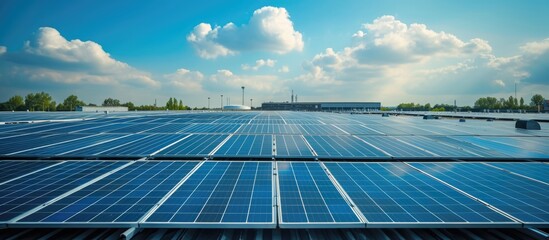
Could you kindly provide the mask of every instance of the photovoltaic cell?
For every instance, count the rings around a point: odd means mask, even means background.
[[[272,162],[219,162],[207,161],[186,180],[142,225],[148,227],[160,226],[169,227],[198,227],[206,225],[222,228],[238,225],[248,228],[259,227],[275,227],[274,216]]]
[[[0,222],[8,221],[23,213],[43,204],[89,181],[121,166],[126,162],[87,161],[64,162],[45,171],[38,172],[2,185],[0,189]]]
[[[319,163],[313,162],[277,162],[280,204],[279,225],[283,227],[330,227],[328,226],[364,227],[364,225],[344,198],[334,185],[321,167]]]
[[[307,141],[319,157],[346,158],[387,158],[390,157],[379,150],[356,138],[351,136],[339,135],[341,136],[304,136]]]
[[[473,196],[511,215],[527,225],[547,227],[549,222],[549,194],[549,185],[537,182],[520,176],[514,175],[480,163],[413,163],[412,165]]]
[[[381,149],[389,154],[394,157],[413,158],[430,157],[435,156],[431,154],[418,148],[404,143],[395,139],[395,138],[388,136],[360,136],[358,137],[373,145]]]
[[[304,139],[301,135],[276,135],[276,156],[281,157],[312,157],[313,154],[307,145]]]
[[[549,154],[546,154],[530,150],[527,150],[513,146],[477,137],[469,136],[454,136],[451,138],[454,138],[477,145],[482,147],[501,152],[512,157],[517,158],[545,158],[545,159],[549,158]]]
[[[442,227],[449,227],[457,225],[470,226],[489,226],[514,224],[518,226],[517,223],[467,196],[402,163],[335,163],[331,162],[325,164],[331,173],[367,219],[367,226],[390,226],[395,227],[400,226],[431,227],[435,226]]]
[[[273,148],[272,135],[234,135],[226,141],[214,154],[214,156],[221,156],[244,157],[258,157],[273,156]]]
[[[59,163],[54,161],[0,161],[0,184],[4,182],[31,172]]]
[[[123,136],[124,135],[101,134],[91,136],[75,140],[61,144],[51,145],[53,146],[39,148],[31,150],[18,153],[18,155],[35,156],[39,156],[56,155],[61,154],[68,151],[80,148],[110,140]]]
[[[100,154],[102,155],[121,156],[147,156],[157,151],[170,144],[187,136],[188,135],[182,134],[154,134],[149,137],[140,139],[136,141],[131,144],[118,148],[108,150]]]
[[[219,135],[197,134],[193,134],[179,142],[159,152],[154,156],[172,157],[195,156],[200,157],[204,157],[208,156],[210,152],[214,150],[228,135]]]
[[[488,164],[504,170],[525,176],[531,178],[544,182],[549,184],[549,164],[545,163],[535,162],[491,162],[486,164]]]
[[[150,161],[148,162],[136,162],[94,183],[47,206],[18,221],[18,223],[33,223],[54,225],[79,224],[84,226],[89,223],[98,224],[106,224],[105,226],[111,227],[115,224],[135,224],[183,178],[188,174],[198,162],[164,162]]]

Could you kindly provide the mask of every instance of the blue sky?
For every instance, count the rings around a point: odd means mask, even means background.
[[[206,106],[208,97],[212,98],[212,107],[219,103],[220,94],[230,97],[233,104],[241,102],[241,86],[246,86],[246,105],[252,97],[255,106],[264,101],[289,101],[291,88],[299,95],[299,101],[381,101],[383,105],[390,106],[403,102],[436,103],[453,103],[454,98],[461,105],[472,105],[477,98],[484,96],[507,97],[514,94],[514,82],[518,83],[518,96],[528,100],[534,93],[549,93],[549,14],[549,2],[541,0],[519,1],[204,1],[199,4],[182,1],[169,1],[144,3],[132,1],[20,1],[4,0],[0,4],[0,95],[3,101],[16,94],[47,91],[59,102],[74,93],[86,102],[101,103],[104,98],[113,97],[139,104],[165,103],[169,97],[175,97],[190,106]]]

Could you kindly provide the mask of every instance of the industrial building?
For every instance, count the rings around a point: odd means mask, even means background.
[[[266,110],[285,111],[359,111],[378,110],[382,107],[380,102],[267,102],[262,104],[262,110]]]
[[[128,107],[120,106],[77,106],[75,111],[88,112],[126,112],[128,111]]]

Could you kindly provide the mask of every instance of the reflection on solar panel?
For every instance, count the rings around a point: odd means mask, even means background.
[[[317,124],[319,125],[299,125],[300,128],[303,135],[337,135],[346,134],[346,133],[335,127],[331,125]]]
[[[93,223],[96,227],[102,224],[106,227],[123,226],[135,226],[138,220],[143,217],[146,213],[184,177],[185,177],[198,162],[134,162],[134,163],[88,186],[65,197],[21,219],[16,223],[25,224],[48,224],[49,226],[70,224],[74,225],[79,224],[84,226],[89,223]]]
[[[468,136],[454,136],[453,138],[460,139],[458,140],[464,141],[486,148],[495,150],[516,158],[549,158],[549,154],[545,154],[529,150],[525,150],[517,147],[504,144],[484,139],[478,137]]]
[[[206,226],[219,228],[244,227],[248,228],[261,227],[275,227],[274,215],[272,162],[217,162],[207,161],[195,172],[168,198],[141,225],[145,227],[202,227]]]
[[[93,145],[88,145],[84,147],[70,150],[66,152],[59,154],[65,157],[71,156],[80,157],[102,155],[102,153],[107,151],[116,149],[121,148],[138,140],[152,136],[153,135],[137,134],[132,134],[128,135],[122,135],[122,136],[112,140]]]
[[[233,133],[240,128],[241,124],[193,124],[186,128],[181,131],[181,132],[186,133]]]
[[[500,162],[492,162],[488,164],[507,171],[518,174],[544,182],[549,184],[549,164],[546,163],[530,162],[519,163],[515,162],[504,163]]]
[[[360,136],[358,137],[373,145],[383,150],[392,156],[396,157],[411,158],[433,157],[433,155],[416,147],[409,144],[404,143],[392,137],[388,136]]]
[[[273,148],[272,135],[234,135],[226,141],[214,154],[214,156],[248,157],[264,157],[273,156]]]
[[[143,138],[136,141],[126,146],[114,149],[108,150],[102,153],[102,155],[121,156],[138,156],[142,157],[151,155],[162,148],[187,136],[183,134],[154,134],[149,137]]]
[[[281,157],[312,157],[313,154],[307,145],[302,135],[276,135],[276,156]]]
[[[519,224],[476,201],[425,175],[402,163],[325,163],[331,173],[361,211],[367,219],[367,226],[383,226],[394,227],[398,226],[433,227],[450,227],[454,225],[492,227],[498,225],[508,226],[512,224],[519,227]]]
[[[41,171],[13,181],[1,185],[0,192],[0,222],[5,222],[21,214],[47,202],[89,181],[121,166],[126,163],[123,162],[84,161],[86,162],[66,162],[55,166],[45,171]]]
[[[304,227],[308,228],[325,227],[364,227],[364,225],[344,198],[331,181],[319,164],[315,162],[277,162],[280,201],[279,226],[289,228],[295,227],[296,228]]]
[[[10,180],[32,172],[58,163],[53,161],[31,161],[27,162],[17,161],[0,161],[0,184]]]
[[[23,140],[20,142],[19,137],[7,139],[2,141],[2,144],[0,144],[0,154],[8,154],[44,146],[52,144],[58,144],[67,141],[89,136],[90,135],[72,134],[59,134],[49,135],[33,134],[34,138],[28,139],[28,136],[22,136]]]
[[[300,132],[298,125],[268,124],[246,124],[248,125],[243,125],[238,131],[238,133],[245,134],[301,134],[301,130]]]
[[[471,153],[482,157],[491,158],[510,158],[510,156],[504,154],[498,151],[493,150],[478,146],[471,143],[459,140],[451,137],[443,136],[427,136],[430,138],[443,143],[447,145],[454,146],[455,148],[462,149]]]
[[[179,142],[175,143],[174,145],[170,146],[156,154],[153,156],[172,157],[182,157],[189,156],[206,157],[225,139],[226,139],[228,135],[215,135],[197,134],[193,134]]]
[[[382,135],[380,132],[367,128],[363,125],[359,124],[337,124],[335,126],[350,134],[361,135]]]
[[[399,140],[410,144],[418,147],[423,150],[433,154],[433,155],[441,157],[477,157],[479,156],[456,148],[450,145],[445,145],[428,138],[421,136],[399,136],[394,138]]]
[[[62,144],[58,144],[47,147],[42,147],[25,151],[18,152],[18,155],[25,155],[29,156],[34,155],[56,155],[61,154],[65,152],[73,150],[100,143],[114,139],[122,136],[123,135],[102,134],[94,135],[78,139],[68,142]]]
[[[344,158],[388,158],[389,156],[385,154],[381,151],[354,137],[350,136],[305,136],[305,138],[319,157]]]
[[[520,176],[514,175],[480,163],[413,163],[412,165],[473,196],[509,214],[529,226],[549,226],[549,194],[549,185],[537,182]]]

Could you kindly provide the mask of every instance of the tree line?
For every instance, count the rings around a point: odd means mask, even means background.
[[[19,95],[16,95],[8,99],[8,101],[0,103],[0,111],[75,111],[77,106],[97,106],[96,104],[90,103],[86,103],[78,98],[76,95],[71,95],[58,104],[53,99],[50,94],[43,92],[37,93],[30,93],[23,97]],[[191,108],[183,104],[182,100],[177,100],[176,98],[170,97],[165,106],[145,105],[136,106],[135,104],[131,102],[121,103],[119,99],[108,98],[104,100],[101,106],[123,106],[128,107],[129,112],[136,110],[141,111],[164,110],[191,110]],[[199,109],[194,107],[194,110],[205,110],[206,108]]]
[[[523,98],[518,99],[511,96],[508,98],[502,98],[498,99],[494,97],[482,97],[476,100],[473,107],[467,106],[461,106],[457,107],[461,111],[473,111],[496,110],[513,110],[536,111],[540,111],[543,105],[544,97],[540,94],[536,94],[531,97],[529,105],[527,104]],[[402,103],[397,106],[397,110],[410,111],[452,111],[456,110],[456,106],[445,104],[437,104],[432,106],[428,103],[424,105],[417,103]]]

